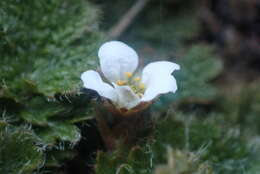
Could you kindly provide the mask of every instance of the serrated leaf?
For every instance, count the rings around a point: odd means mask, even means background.
[[[17,128],[19,129],[7,128],[7,127],[3,130],[0,129],[0,173],[16,174],[18,173],[23,174],[27,174],[40,167],[44,161],[43,154],[41,150],[35,145],[40,140],[35,137],[30,130],[22,129]]]
[[[180,62],[182,69],[183,76],[188,76],[189,79],[193,79],[194,81],[205,82],[206,82],[213,79],[214,78],[222,71],[223,67],[222,63],[218,57],[216,55],[214,51],[214,47],[204,44],[198,44],[191,47],[184,56]]]
[[[207,45],[195,45],[189,49],[187,53],[184,56],[179,63],[181,67],[180,71],[175,73],[176,78],[178,83],[179,89],[176,94],[176,97],[179,99],[191,98],[196,99],[196,98],[201,99],[210,99],[216,95],[216,89],[211,85],[210,85],[209,81],[216,77],[222,71],[223,67],[221,61],[217,57],[214,52],[214,48]]]
[[[46,97],[42,96],[35,96],[24,105],[26,105],[26,109],[21,112],[21,117],[26,121],[29,123],[39,125],[48,125],[48,118],[49,118],[61,112],[62,111],[64,111],[64,107],[52,101],[48,101]]]
[[[59,141],[65,141],[70,143],[73,144],[77,143],[80,140],[81,136],[80,131],[77,127],[77,126],[67,123],[61,123],[55,122],[57,123],[49,123],[50,127],[42,128],[38,128],[40,129],[36,131],[38,136],[40,136],[44,143],[50,145],[54,145]]]

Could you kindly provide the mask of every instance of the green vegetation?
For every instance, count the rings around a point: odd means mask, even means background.
[[[149,137],[145,137],[132,147],[127,147],[120,145],[113,151],[106,151],[97,129],[93,104],[100,103],[99,98],[96,93],[90,90],[82,89],[80,75],[83,71],[97,68],[97,49],[104,40],[105,32],[121,17],[132,1],[100,1],[104,6],[96,6],[86,0],[39,0],[35,1],[23,0],[0,0],[0,51],[1,55],[0,74],[0,173],[10,174],[73,173],[87,173],[91,171],[98,174],[257,174],[260,170],[260,144],[259,140],[260,130],[260,105],[259,82],[255,81],[251,83],[241,81],[230,85],[223,82],[226,71],[221,53],[217,46],[201,40],[203,33],[199,16],[200,9],[195,0],[183,1],[152,1],[120,39],[136,48],[145,62],[161,59],[177,62],[181,66],[181,70],[174,72],[178,85],[178,93],[161,96],[151,107],[151,116],[154,121],[154,128]],[[102,12],[101,28],[105,31],[99,30],[101,10]]]
[[[47,1],[43,0],[31,1],[2,0],[0,4],[0,50],[1,54],[0,77],[1,81],[0,90],[0,108],[1,126],[0,173],[12,174],[23,173],[31,173],[40,169],[40,168],[48,166],[48,158],[53,160],[57,157],[52,155],[52,149],[56,149],[61,153],[65,153],[64,150],[70,149],[80,140],[81,136],[80,129],[74,124],[80,121],[82,122],[92,117],[92,108],[88,107],[89,103],[89,96],[79,93],[80,81],[80,74],[84,71],[96,65],[95,54],[99,44],[101,43],[101,34],[96,30],[97,24],[98,10],[91,4],[83,0],[67,0]],[[67,143],[73,145],[62,147],[59,143]],[[81,105],[74,101],[74,100],[81,101]],[[30,129],[22,129],[25,127],[30,127]],[[58,165],[62,161],[57,161]]]

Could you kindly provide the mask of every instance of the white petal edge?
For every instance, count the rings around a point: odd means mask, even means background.
[[[179,68],[181,67],[177,64],[172,62],[166,61],[158,61],[150,63],[144,67],[142,74],[142,81],[146,86],[150,86],[149,85],[150,80],[155,77],[158,76],[162,78],[167,75],[171,75],[173,71],[181,69]]]
[[[161,94],[166,94],[164,93],[172,92],[174,93],[177,89],[177,84],[175,78],[171,75],[173,71],[181,69],[179,65],[172,62],[166,61],[156,61],[158,62],[153,62],[149,64],[143,69],[142,76],[142,82],[145,84],[146,88],[144,95],[141,100],[144,101],[148,101],[152,100],[156,97]]]
[[[130,109],[136,106],[140,103],[140,99],[132,90],[129,86],[119,86],[115,84],[113,84],[115,88],[117,95],[117,104],[119,108],[123,108]]]
[[[174,77],[170,75],[166,75],[168,76],[160,77],[158,76],[154,77],[145,91],[145,92],[142,98],[141,99],[142,102],[150,101],[152,100],[161,94],[165,94],[170,92],[175,93],[177,89],[177,85],[176,81]]]
[[[119,80],[124,80],[125,78],[125,72],[128,72],[133,73],[136,69],[138,65],[138,56],[135,50],[129,46],[122,42],[118,41],[110,41],[105,43],[99,48],[98,54],[100,62],[101,69],[105,77],[111,82],[116,82]]]
[[[98,72],[91,70],[89,70],[81,74],[81,79],[83,82],[84,87],[90,89],[97,91],[97,93],[101,96],[109,99],[112,101],[116,101],[117,97],[115,90],[112,86],[104,82],[103,81]]]

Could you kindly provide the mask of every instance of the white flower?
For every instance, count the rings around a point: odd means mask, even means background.
[[[176,79],[171,75],[174,70],[180,70],[180,65],[167,61],[159,61],[151,63],[144,67],[141,76],[134,75],[138,65],[138,56],[136,52],[130,47],[122,42],[118,41],[111,41],[103,44],[100,48],[98,52],[100,63],[102,73],[109,83],[105,83],[102,79],[98,72],[91,70],[82,73],[81,78],[84,84],[84,87],[90,89],[95,90],[101,96],[111,100],[118,108],[130,109],[135,107],[139,104],[144,102],[148,102],[152,100],[158,96],[158,95],[163,94],[170,92],[174,93],[177,89]]]

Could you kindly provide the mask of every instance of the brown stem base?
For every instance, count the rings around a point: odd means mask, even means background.
[[[112,104],[108,103],[100,105],[96,108],[97,112],[97,123],[101,136],[108,151],[115,149],[118,145],[122,144],[129,146],[134,146],[139,140],[143,139],[148,136],[151,131],[153,126],[150,114],[150,111],[148,107],[144,107],[141,109],[128,112],[124,112],[115,108]]]

